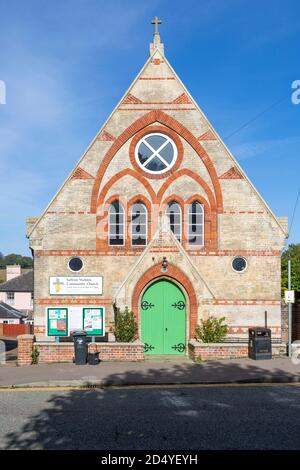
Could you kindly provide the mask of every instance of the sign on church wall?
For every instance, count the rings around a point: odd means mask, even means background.
[[[104,334],[104,310],[103,306],[98,308],[84,308],[83,311],[83,327],[84,331],[86,331],[88,335],[98,335],[103,336]]]
[[[85,330],[89,336],[105,336],[105,308],[102,306],[68,306],[66,307],[60,307],[46,308],[47,336],[70,336],[76,330]]]
[[[48,336],[68,336],[68,308],[47,308],[47,320],[48,332]]]
[[[103,277],[58,277],[50,277],[50,295],[102,295],[103,291]]]

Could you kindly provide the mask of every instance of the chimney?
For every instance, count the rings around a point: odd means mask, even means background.
[[[19,265],[9,265],[7,266],[6,267],[6,279],[7,281],[16,277],[20,275],[21,275],[21,266]]]

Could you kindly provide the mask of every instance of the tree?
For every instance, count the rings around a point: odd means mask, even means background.
[[[0,269],[4,268],[8,265],[12,265],[17,264],[21,266],[21,268],[32,268],[33,266],[33,259],[29,256],[25,256],[18,254],[12,253],[5,256],[0,251]]]
[[[290,244],[287,249],[283,252],[281,260],[281,270],[282,268],[281,281],[282,295],[284,295],[284,291],[288,288],[288,260],[291,260],[291,279],[292,289],[295,290],[295,297],[300,300],[300,244]]]

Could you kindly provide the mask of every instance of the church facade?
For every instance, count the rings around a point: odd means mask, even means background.
[[[137,336],[143,344],[145,354],[187,354],[189,342],[195,339],[195,330],[201,319],[225,317],[228,328],[226,342],[246,342],[249,326],[264,326],[266,313],[274,344],[283,341],[281,310],[281,253],[287,233],[287,220],[274,215],[188,92],[165,57],[164,48],[157,29],[150,47],[150,57],[69,176],[40,217],[27,219],[27,234],[34,257],[34,329],[37,342],[53,342],[69,336],[74,329],[83,328],[91,335],[114,341],[111,332],[116,312],[127,307],[134,312],[137,325]]]

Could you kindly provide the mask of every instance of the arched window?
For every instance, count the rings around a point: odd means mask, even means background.
[[[124,245],[124,210],[122,204],[117,200],[110,204],[109,211],[109,245]]]
[[[197,246],[204,246],[204,206],[197,201],[193,201],[189,206],[188,211],[188,240],[190,245]]]
[[[168,205],[167,208],[166,213],[169,219],[170,228],[174,234],[178,241],[181,241],[182,231],[182,217],[181,208],[179,204],[175,201],[171,201]]]
[[[142,202],[138,201],[138,202],[134,203],[132,207],[131,216],[131,231],[132,245],[147,245],[147,210],[145,206]]]

